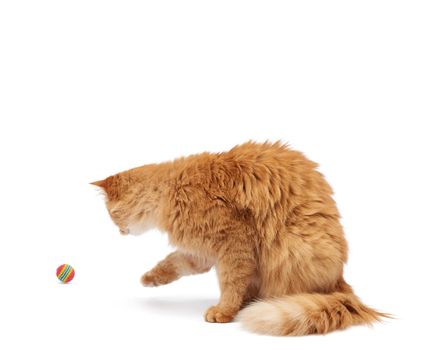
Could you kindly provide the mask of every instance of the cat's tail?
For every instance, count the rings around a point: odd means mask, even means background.
[[[274,335],[288,335],[297,336],[311,334],[322,334],[339,329],[344,329],[352,325],[365,324],[369,325],[376,321],[381,321],[381,317],[392,317],[388,314],[385,314],[374,310],[362,304],[358,297],[351,293],[339,292],[335,292],[331,294],[319,294],[315,293],[303,294],[299,294],[264,300],[255,302],[242,310],[237,319],[241,321],[244,327],[256,333]]]

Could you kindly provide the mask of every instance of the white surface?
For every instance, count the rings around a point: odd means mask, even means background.
[[[44,348],[53,349],[103,348],[107,349],[182,348],[364,349],[394,346],[438,347],[435,337],[436,288],[437,184],[436,131],[438,85],[437,6],[435,1],[305,1],[297,3],[289,1],[156,1],[1,1],[0,6],[0,133],[1,158],[0,205],[2,231],[0,238],[0,349]],[[248,334],[235,323],[222,325],[204,323],[202,314],[218,297],[215,273],[187,278],[157,289],[144,289],[138,279],[170,250],[164,236],[155,231],[141,237],[122,237],[110,222],[102,200],[88,183],[134,166],[204,151],[223,151],[250,138],[261,141],[283,139],[321,164],[321,169],[335,190],[351,251],[346,277],[366,304],[396,315],[399,319],[370,328],[358,327],[321,337],[275,338]],[[73,265],[77,274],[71,285],[60,285],[55,278],[56,267],[64,262]]]

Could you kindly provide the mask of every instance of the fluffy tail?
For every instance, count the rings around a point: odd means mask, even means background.
[[[344,329],[351,325],[366,324],[370,324],[376,321],[380,321],[382,317],[390,317],[389,315],[378,312],[362,304],[360,300],[352,293],[335,292],[331,294],[300,294],[265,300],[256,302],[250,305],[241,311],[238,318],[242,323],[245,328],[257,333],[275,335],[292,335],[297,336],[311,334],[322,334],[339,329]]]

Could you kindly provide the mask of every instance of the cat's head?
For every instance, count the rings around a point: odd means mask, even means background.
[[[109,214],[112,220],[118,227],[121,234],[125,235],[130,234],[137,235],[143,233],[152,228],[156,227],[157,216],[159,197],[156,185],[152,184],[147,178],[126,172],[114,175],[102,180],[90,183],[99,187],[104,194],[106,199],[105,203]]]

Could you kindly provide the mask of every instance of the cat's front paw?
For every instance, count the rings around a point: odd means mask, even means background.
[[[143,274],[140,280],[141,284],[146,287],[151,287],[158,286],[159,284],[155,275],[150,273],[151,272],[146,272],[148,273]]]
[[[212,306],[206,311],[205,315],[205,319],[207,322],[216,323],[226,323],[231,322],[234,318],[236,314],[237,311],[233,310],[235,309],[226,308],[218,306]]]
[[[179,277],[175,271],[174,270],[170,270],[160,269],[158,270],[154,269],[154,270],[144,273],[140,281],[144,287],[151,287],[158,286],[170,283],[175,280]]]

